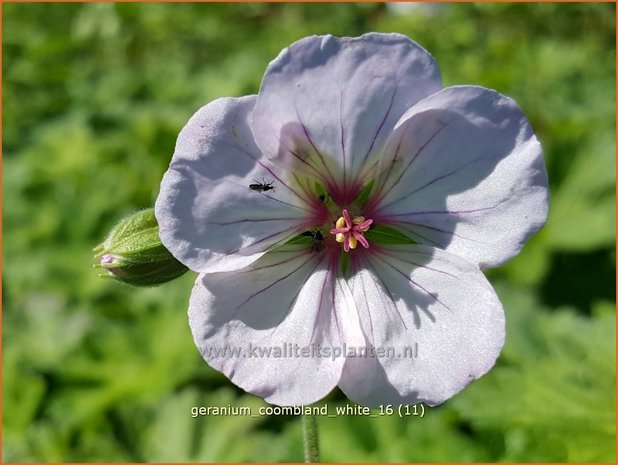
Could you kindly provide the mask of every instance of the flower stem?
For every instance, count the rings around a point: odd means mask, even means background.
[[[315,416],[302,414],[301,418],[303,435],[304,451],[304,458],[306,463],[316,463],[320,461],[319,455],[318,434],[317,424]]]

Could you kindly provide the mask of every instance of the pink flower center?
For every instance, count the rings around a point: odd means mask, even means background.
[[[349,252],[351,249],[355,249],[359,241],[364,248],[369,248],[369,244],[363,235],[369,228],[373,221],[372,219],[366,219],[361,216],[355,217],[352,219],[346,209],[343,209],[343,216],[336,221],[335,228],[331,229],[329,233],[334,234],[337,242],[343,243],[345,252]]]

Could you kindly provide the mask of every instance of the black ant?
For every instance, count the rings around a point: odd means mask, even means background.
[[[268,183],[267,184],[264,178],[262,182],[262,183],[254,179],[253,179],[255,183],[250,184],[249,187],[252,190],[258,192],[265,192],[271,190],[275,191],[275,187],[273,185],[274,181],[272,181]]]
[[[311,251],[319,252],[323,250],[325,246],[324,242],[324,238],[322,234],[319,230],[314,231],[306,231],[301,234],[303,236],[307,236],[312,238],[312,242]]]

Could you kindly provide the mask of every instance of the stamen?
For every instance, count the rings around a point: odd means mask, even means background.
[[[363,233],[367,231],[373,222],[372,219],[367,220],[362,216],[351,218],[347,210],[344,209],[341,217],[338,218],[335,224],[335,228],[331,229],[330,232],[335,235],[336,241],[344,244],[344,251],[348,252],[352,249],[355,249],[359,243],[365,248],[369,247],[368,241],[364,238]]]

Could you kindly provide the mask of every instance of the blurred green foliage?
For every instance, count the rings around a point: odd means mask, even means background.
[[[368,31],[396,31],[410,36],[436,56],[446,84],[480,84],[516,98],[543,142],[550,179],[552,203],[549,222],[516,259],[489,274],[506,308],[508,341],[496,368],[443,406],[427,410],[425,418],[319,418],[324,461],[615,461],[615,4],[266,4],[7,4],[3,5],[3,216],[4,226],[3,461],[302,461],[302,445],[298,417],[190,417],[192,405],[264,405],[263,401],[242,392],[200,360],[185,318],[193,275],[157,289],[133,289],[96,277],[90,252],[117,220],[132,211],[152,205],[181,127],[199,106],[218,97],[256,93],[266,65],[283,47],[308,34],[358,35]],[[336,391],[327,400],[332,407],[347,401]]]

